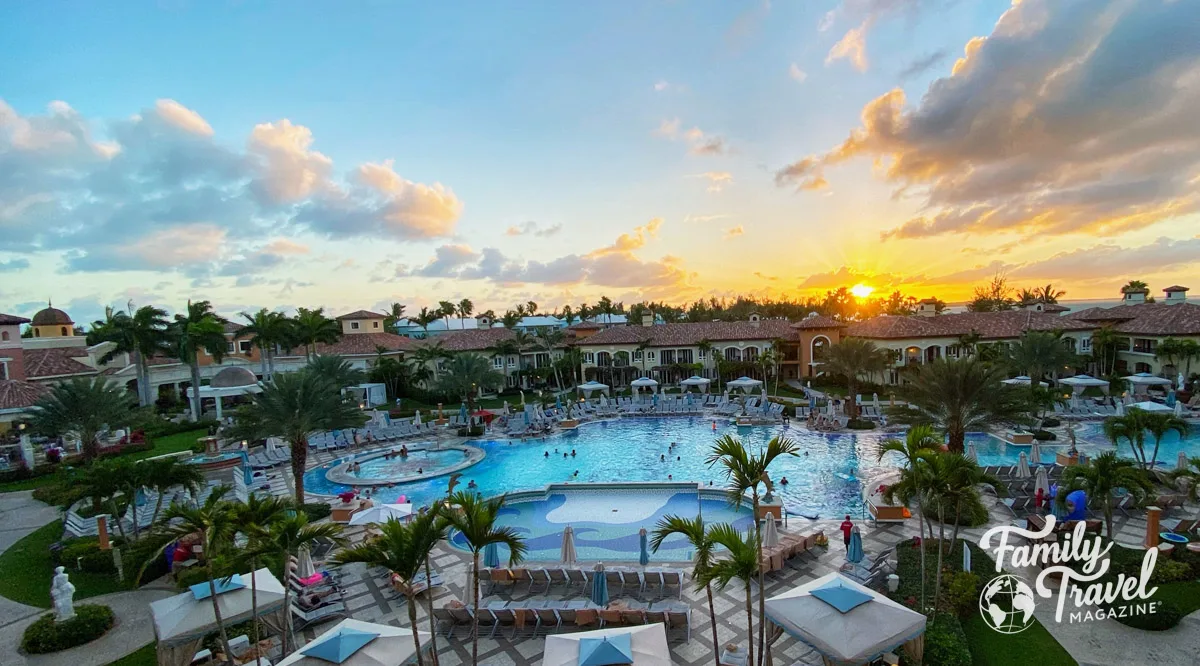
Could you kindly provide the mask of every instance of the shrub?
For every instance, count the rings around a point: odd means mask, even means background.
[[[6,471],[0,472],[0,484],[11,482],[22,481],[49,475],[53,474],[57,471],[57,467],[53,466],[41,466],[32,470],[22,467]]]
[[[854,430],[871,430],[875,429],[876,425],[874,422],[864,419],[850,419],[847,423],[847,428]]]
[[[1156,564],[1150,580],[1154,584],[1168,583],[1188,580],[1192,577],[1191,568],[1188,563],[1167,559],[1159,559]]]
[[[306,503],[301,507],[310,522],[315,522],[330,517],[332,509],[331,506],[325,503]]]
[[[1154,614],[1130,614],[1125,617],[1114,617],[1115,620],[1127,626],[1147,631],[1163,631],[1176,626],[1184,615],[1179,608],[1172,600],[1160,600]],[[1160,560],[1157,566],[1161,566],[1164,562]]]
[[[89,573],[108,574],[116,574],[116,568],[111,551],[102,551],[99,546],[98,538],[86,537],[71,540],[63,543],[63,548],[58,552],[58,557],[61,564],[71,570],[77,570]]]
[[[966,636],[957,617],[947,613],[940,613],[931,619],[927,626],[924,642],[924,663],[942,666],[970,666],[973,662]]]
[[[86,604],[75,607],[75,617],[62,623],[55,622],[53,614],[44,615],[26,629],[23,636],[21,647],[27,654],[42,654],[60,651],[88,643],[98,638],[108,631],[114,624],[114,614],[108,606]]]
[[[1061,425],[1061,423],[1059,419],[1051,417],[1047,417],[1042,420],[1041,425],[1042,428],[1046,428],[1057,427]]]
[[[462,437],[478,437],[483,435],[485,430],[483,426],[478,426],[478,425],[470,428],[462,427],[457,429],[457,436]]]
[[[183,421],[178,423],[159,418],[144,424],[143,428],[146,436],[152,439],[158,437],[164,437],[180,433],[201,429],[210,430],[219,423],[214,419],[201,419],[197,421]]]
[[[970,572],[959,571],[949,575],[942,583],[946,587],[945,598],[960,618],[975,611],[979,602],[979,577]]]
[[[1054,433],[1041,429],[1037,429],[1032,431],[1033,438],[1039,441],[1051,441],[1056,440],[1056,436]]]
[[[78,488],[68,483],[51,483],[44,486],[34,489],[32,497],[37,500],[52,506],[65,506],[73,503],[82,497]]]

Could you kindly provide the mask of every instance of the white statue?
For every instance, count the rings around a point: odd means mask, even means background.
[[[74,585],[70,581],[64,567],[60,566],[55,569],[56,573],[52,582],[51,593],[56,617],[56,621],[60,622],[71,619],[75,614],[73,606],[73,597],[76,590]]]

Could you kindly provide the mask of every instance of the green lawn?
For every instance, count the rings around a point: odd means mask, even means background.
[[[48,584],[53,575],[54,565],[48,548],[62,537],[62,520],[57,520],[26,536],[0,555],[0,595],[17,602],[45,608],[52,607]],[[130,588],[118,581],[115,576],[72,571],[69,576],[76,589],[75,600],[79,600]]]
[[[1001,634],[990,628],[979,613],[971,613],[961,623],[968,642],[975,666],[1008,666],[1014,664],[1044,664],[1048,666],[1075,666],[1077,663],[1040,622],[1036,621],[1019,634]]]
[[[107,666],[156,666],[157,662],[156,647],[153,642],[124,657],[112,662]]]

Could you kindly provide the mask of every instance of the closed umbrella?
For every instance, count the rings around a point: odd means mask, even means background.
[[[594,568],[591,595],[591,601],[599,606],[607,606],[609,599],[609,595],[603,562],[598,564]]]
[[[1174,416],[1178,417],[1182,417],[1183,411],[1183,402],[1176,400],[1173,406],[1173,410]]]
[[[509,416],[509,408],[508,401],[506,400],[502,403],[502,408],[501,412],[503,416]]]
[[[419,410],[417,410],[414,415],[413,424],[418,426],[421,425],[421,415]]]
[[[779,545],[779,537],[774,518],[768,518],[764,527],[763,534],[763,546],[769,548]]]
[[[574,565],[577,561],[577,554],[575,546],[573,528],[568,524],[563,532],[561,551],[561,562],[568,565]]]
[[[1125,416],[1125,405],[1123,401],[1117,401],[1116,406],[1116,416],[1120,417]]]
[[[1039,466],[1035,474],[1034,491],[1035,496],[1039,495],[1044,498],[1048,498],[1050,490],[1047,469],[1045,466]]]
[[[978,463],[978,454],[974,442],[968,442],[965,457],[973,462]]]
[[[1029,465],[1026,453],[1023,450],[1019,455],[1019,459],[1016,468],[1016,478],[1030,478],[1032,475]]]
[[[298,554],[297,569],[296,574],[299,579],[306,580],[314,576],[316,572],[314,564],[312,560],[311,553],[307,547],[304,547],[299,550]]]
[[[639,530],[639,564],[643,566],[648,565],[649,561],[648,535],[647,531],[644,527]]]
[[[1042,463],[1040,447],[1038,440],[1034,439],[1031,446],[1030,457],[1030,462],[1033,464],[1040,464]]]
[[[972,569],[972,553],[968,543],[964,540],[963,545],[963,559],[962,570],[969,573]]]
[[[498,543],[489,543],[484,550],[484,565],[489,568],[497,568],[500,564]]]
[[[1182,471],[1188,469],[1189,463],[1188,457],[1185,451],[1181,451],[1178,455],[1176,469]]]
[[[864,555],[861,533],[856,525],[852,530],[846,557],[849,562],[855,563],[862,562]]]

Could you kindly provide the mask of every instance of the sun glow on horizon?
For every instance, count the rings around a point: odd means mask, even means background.
[[[864,299],[870,296],[875,290],[875,288],[861,283],[859,283],[850,288],[850,292],[856,299]]]

